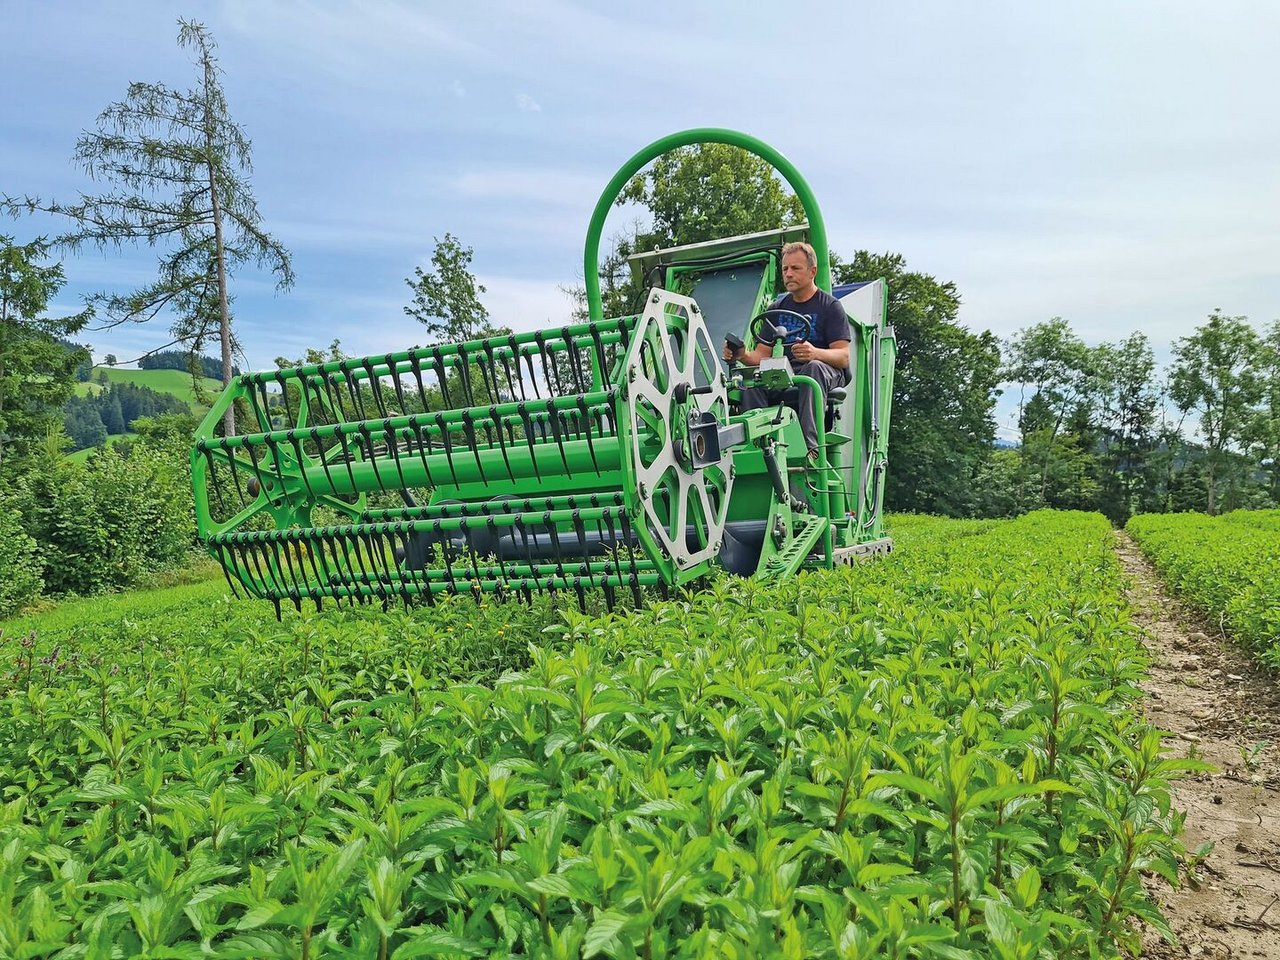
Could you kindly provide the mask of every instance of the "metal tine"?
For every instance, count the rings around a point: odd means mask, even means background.
[[[368,557],[368,562],[366,569],[370,581],[373,585],[379,600],[386,600],[386,595],[383,574],[378,565],[377,560],[378,552],[375,547],[373,534],[368,527],[356,526],[353,530],[356,540],[364,546]]]
[[[236,457],[236,451],[223,445],[221,448],[223,452],[228,457],[227,469],[230,473],[240,502],[240,509],[246,507],[251,501],[247,498],[243,489],[240,484],[238,471],[235,465]]]
[[[298,439],[298,430],[289,430],[285,437],[289,443],[293,443],[293,456],[298,458],[298,471],[302,476],[302,485],[307,487],[307,498],[314,504],[316,497],[316,491],[311,489],[311,481],[307,479],[307,471],[303,468],[302,453],[302,440]]]
[[[411,359],[411,368],[419,393],[422,411],[426,412],[428,408],[428,402],[424,383],[422,378],[421,359],[416,352]]]
[[[281,390],[282,400],[286,416],[286,424],[296,425],[296,420],[289,402],[288,394],[290,384],[293,383],[300,392],[300,398],[302,386],[298,377],[286,377],[284,370],[277,370],[275,374],[275,379]]]
[[[623,537],[622,543],[627,549],[630,572],[630,584],[636,606],[640,606],[642,601],[639,582],[638,571],[634,551],[631,547],[631,533],[629,517],[624,509],[620,514]]]
[[[366,576],[372,576],[372,557],[367,563],[362,552],[362,546],[367,553],[367,545],[364,541],[358,525],[349,525],[347,529],[346,536],[355,555],[355,565],[359,572],[353,574],[353,582],[358,583]],[[360,600],[362,604],[369,602],[370,598],[359,592]]]
[[[363,447],[369,463],[375,480],[381,492],[386,493],[388,489],[383,481],[379,464],[380,458],[376,456],[373,444],[373,434],[368,422],[363,420],[358,427],[358,433],[361,438]]]
[[[248,451],[256,479],[258,480],[260,493],[265,495],[266,484],[263,478],[260,465],[255,450],[255,445],[247,440],[244,444],[244,448]]]
[[[567,346],[573,376],[575,392],[580,393],[585,392],[587,388],[584,384],[582,372],[581,357],[576,340],[570,333],[569,329],[566,325],[561,331],[561,336]]]
[[[282,553],[284,560],[283,568],[288,574],[288,581],[292,583],[291,598],[295,604],[295,608],[300,612],[304,587],[298,579],[288,541],[282,535],[285,531],[275,531],[275,535],[269,539],[278,564]]]
[[[453,461],[452,446],[449,435],[448,429],[442,414],[436,414],[436,425],[440,431],[447,463],[453,483],[456,487],[458,483],[456,472]]]
[[[597,476],[601,476],[601,471],[594,448],[593,433],[591,422],[591,415],[584,397],[579,396],[578,401],[578,407],[582,418],[583,430],[590,459]]]
[[[351,546],[355,546],[353,534],[349,531],[353,528],[348,527],[347,531],[335,531],[335,542],[340,548],[347,567],[346,577],[353,583],[358,581],[359,573],[364,571],[362,563],[360,572],[357,572],[356,565],[352,563],[349,541]],[[357,593],[352,595],[357,599],[353,602],[363,602],[362,595]],[[357,562],[359,560],[358,547],[356,547]],[[339,575],[343,574],[339,564]],[[335,549],[335,561],[338,553]]]
[[[496,364],[492,341],[486,338],[483,348],[486,356],[485,360],[480,362],[481,373],[485,381],[486,390],[489,394],[490,403],[495,403],[500,401]]]
[[[342,458],[347,470],[349,480],[353,489],[357,488],[351,456],[346,433],[339,429],[337,434],[342,450]]]
[[[394,548],[388,543],[386,537],[389,524],[383,524],[378,527],[368,527],[366,535],[373,550],[374,562],[374,568],[377,573],[379,582],[385,588],[380,593],[379,598],[385,602],[389,599],[387,594],[389,590],[393,599],[396,591],[396,577],[391,568]]]
[[[233,597],[238,600],[242,598],[240,593],[231,575],[231,569],[235,561],[235,554],[229,547],[220,541],[209,538],[218,553],[219,564],[222,568],[226,580]],[[237,571],[237,579],[239,575]]]
[[[471,567],[470,574],[467,579],[474,584],[481,579],[479,568],[479,559],[472,538],[468,532],[468,518],[464,516],[459,519],[459,528]]]
[[[591,572],[590,565],[589,549],[586,535],[585,524],[581,518],[580,509],[574,509],[573,516],[574,533],[578,538],[581,550],[583,566],[582,571],[588,578],[588,582],[594,585],[594,576]]]
[[[558,533],[555,526],[550,520],[550,511],[543,513],[543,522],[548,532],[551,541],[556,573],[561,579],[566,576],[563,565],[563,551]]]
[[[592,370],[592,380],[591,385],[592,389],[603,385],[605,379],[608,375],[608,369],[606,365],[605,349],[597,324],[592,324],[590,328],[590,335],[592,339],[595,363]]]
[[[571,473],[567,460],[567,456],[564,444],[564,439],[560,427],[561,413],[554,409],[548,411],[550,424],[554,438],[559,450],[566,475]]]
[[[497,428],[496,432],[501,455],[511,480],[515,480],[514,474],[509,460],[505,441],[503,436],[504,430],[503,424],[498,414],[496,406],[489,407],[489,416],[491,421],[497,424]],[[492,440],[489,445],[492,446]]]
[[[289,569],[289,579],[291,579],[298,594],[305,595],[307,599],[314,600],[316,596],[312,596],[311,581],[307,579],[307,568],[301,557],[295,556],[293,548],[301,549],[301,543],[289,537],[287,530],[281,530],[280,547],[284,553],[284,563]],[[302,579],[298,581],[298,573],[294,568],[295,563],[302,573]],[[297,609],[302,609],[301,598]],[[315,609],[320,609],[318,602]]]
[[[614,513],[611,510],[603,515],[603,522],[607,525],[609,533],[609,542],[613,545],[611,551],[616,574],[621,581],[623,577],[621,566],[620,543],[618,537],[618,533],[614,525]]]
[[[316,444],[319,461],[324,472],[329,489],[333,490],[333,478],[330,469],[329,457],[320,440],[318,428],[312,428],[311,433],[311,439]]]
[[[441,556],[445,564],[445,574],[450,586],[450,592],[456,594],[457,586],[450,556],[450,545],[447,539],[442,539],[442,525],[440,520],[436,520],[433,525],[434,531],[437,535],[437,543],[439,547]],[[429,590],[430,582],[428,577],[426,584]]]
[[[549,356],[545,337],[542,331],[538,331],[535,335],[535,339],[538,349],[538,354],[544,377],[549,393],[554,396],[562,395],[563,391],[560,384],[554,361],[549,362]]]
[[[396,469],[400,484],[400,490],[406,489],[408,485],[405,477],[400,459],[399,449],[398,432],[392,428],[390,418],[383,423],[384,434],[387,439],[387,447]]]
[[[383,387],[381,377],[374,374],[375,364],[372,358],[366,358],[362,364],[376,406],[381,417],[386,418],[390,415],[383,394]],[[389,362],[389,353],[384,359],[384,363]],[[394,366],[391,370],[394,374]]]
[[[518,348],[513,334],[507,338],[511,353],[516,359],[516,379],[520,385],[521,400],[525,399],[523,379],[520,375],[520,370],[518,358]],[[515,386],[512,375],[509,355],[504,351],[502,358],[504,372],[508,386],[508,391],[511,399],[515,400]]]
[[[540,483],[542,479],[536,459],[533,422],[523,402],[518,406],[518,413],[521,418],[530,455],[530,463],[533,468],[536,480]]]
[[[519,353],[525,360],[528,371],[530,384],[534,390],[534,399],[541,399],[542,397],[538,384],[538,380],[533,365],[533,350],[529,349],[529,344],[521,345]]]
[[[352,403],[352,420],[364,420],[366,416],[363,401],[350,370],[350,360],[340,360],[339,365],[340,385]],[[344,409],[344,420],[348,418]]]
[[[429,435],[424,444],[424,437],[421,423],[415,421],[412,426],[417,449],[426,477],[428,487],[434,487],[428,462],[428,457],[431,447]]]
[[[321,597],[324,596],[325,579],[316,557],[317,551],[322,549],[323,538],[298,530],[295,541],[300,552],[305,551],[306,559],[310,561],[311,568],[315,579],[308,578],[308,582],[311,598],[316,604],[318,613],[321,609]]]
[[[391,364],[390,359],[390,354],[386,360],[391,368],[391,377],[399,414],[408,413],[400,370],[398,370],[398,364]]]
[[[476,433],[472,414],[470,409],[463,409],[462,414],[462,427],[465,439],[473,454],[480,477],[483,485],[487,488],[488,480],[480,456],[478,445],[478,438]]]
[[[457,348],[458,363],[454,364],[460,375],[466,407],[475,406],[474,390],[471,382],[470,361],[464,344],[459,344]]]
[[[343,401],[343,390],[336,384],[327,370],[321,370],[320,379],[324,386],[326,397],[329,401],[327,410],[336,410],[336,422],[344,422],[350,419]]]
[[[408,558],[408,542],[411,526],[405,523],[388,525],[388,536],[392,538],[398,538],[399,548],[402,552],[402,556]],[[409,578],[406,572],[402,567],[399,571],[400,600],[406,606],[411,605],[412,601]],[[392,544],[392,558],[394,559],[397,541],[393,539]]]
[[[251,389],[247,392],[252,401],[253,411],[258,422],[265,429],[270,429],[270,404],[267,389],[267,375],[258,375],[250,382],[256,385],[257,390]],[[261,404],[258,400],[259,392],[261,396]]]
[[[278,544],[268,535],[262,539],[263,553],[270,579],[272,589],[284,597],[291,599],[289,587],[284,577],[279,555]]]
[[[265,559],[265,551],[260,542],[249,542],[242,545],[244,550],[244,555],[248,556],[253,562],[253,567],[257,575],[256,582],[261,596],[265,597],[270,596],[272,590],[270,579],[263,570],[258,551],[263,550],[262,559]],[[246,563],[245,568],[248,572],[248,564]],[[249,578],[254,579],[251,572]]]
[[[210,477],[210,485],[213,489],[217,499],[220,515],[226,518],[228,512],[226,507],[225,498],[223,494],[221,484],[218,480],[218,474],[214,458],[208,446],[204,441],[200,441],[198,447],[205,457]]]
[[[438,348],[432,347],[431,351],[433,366],[444,404],[446,409],[452,409],[454,405],[451,398],[448,385],[447,369]]]

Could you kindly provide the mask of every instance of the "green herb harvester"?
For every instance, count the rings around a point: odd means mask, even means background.
[[[729,130],[697,129],[666,137],[637,152],[615,175],[596,204],[584,249],[589,321],[543,330],[239,376],[229,385],[199,427],[191,454],[199,538],[222,564],[232,589],[276,604],[323,600],[432,602],[441,593],[530,597],[534,591],[601,591],[610,607],[621,590],[639,601],[644,587],[668,590],[719,568],[768,581],[890,550],[880,518],[896,343],[886,320],[886,289],[882,279],[835,288],[851,319],[851,382],[828,397],[817,463],[809,462],[795,412],[789,405],[739,412],[734,404],[743,386],[797,387],[777,338],[774,363],[742,369],[721,360],[726,335],[754,344],[778,295],[780,251],[785,242],[808,238],[818,254],[818,287],[832,291],[824,222],[808,185],[786,158],[754,138]],[[632,256],[630,268],[651,287],[635,316],[603,317],[598,267],[601,231],[618,193],[643,166],[670,149],[702,142],[725,143],[751,151],[775,166],[803,203],[807,224]],[[224,413],[234,403],[254,432],[220,436]]]

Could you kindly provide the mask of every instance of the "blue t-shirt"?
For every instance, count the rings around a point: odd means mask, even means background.
[[[771,305],[770,309],[785,310],[806,316],[809,320],[809,333],[806,339],[816,347],[827,349],[836,341],[852,341],[852,333],[847,314],[842,304],[825,291],[819,289],[807,300],[797,304],[791,294],[787,294]],[[789,335],[796,333],[803,334],[803,325],[797,317],[774,313],[769,318],[775,326],[780,326],[787,330]],[[761,336],[759,343],[772,344],[773,340]],[[849,378],[849,373],[846,368],[843,372],[845,384]],[[786,352],[790,359],[790,347]]]

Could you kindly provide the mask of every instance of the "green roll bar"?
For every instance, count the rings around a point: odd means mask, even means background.
[[[594,209],[588,229],[584,253],[584,268],[589,320],[596,321],[604,320],[599,277],[599,250],[601,237],[606,219],[619,194],[634,175],[649,162],[674,149],[698,143],[718,143],[738,147],[754,154],[772,165],[786,180],[802,203],[809,226],[818,266],[816,285],[829,293],[831,288],[829,254],[824,222],[815,197],[804,178],[787,158],[764,142],[741,132],[722,128],[694,128],[660,138],[633,155],[619,170],[605,188]]]

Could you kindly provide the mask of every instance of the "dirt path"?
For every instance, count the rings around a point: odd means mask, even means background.
[[[1133,581],[1128,595],[1137,621],[1144,629],[1153,664],[1144,687],[1148,695],[1147,715],[1155,725],[1177,736],[1167,742],[1178,756],[1195,756],[1216,765],[1217,771],[1180,780],[1174,790],[1174,807],[1187,812],[1184,842],[1190,852],[1208,840],[1215,848],[1197,869],[1198,889],[1187,884],[1175,891],[1157,877],[1147,881],[1181,943],[1172,947],[1152,930],[1144,933],[1144,957],[1280,958],[1280,683],[1256,669],[1249,657],[1199,621],[1166,594],[1153,569],[1130,538],[1120,532],[1117,547],[1122,566]]]

